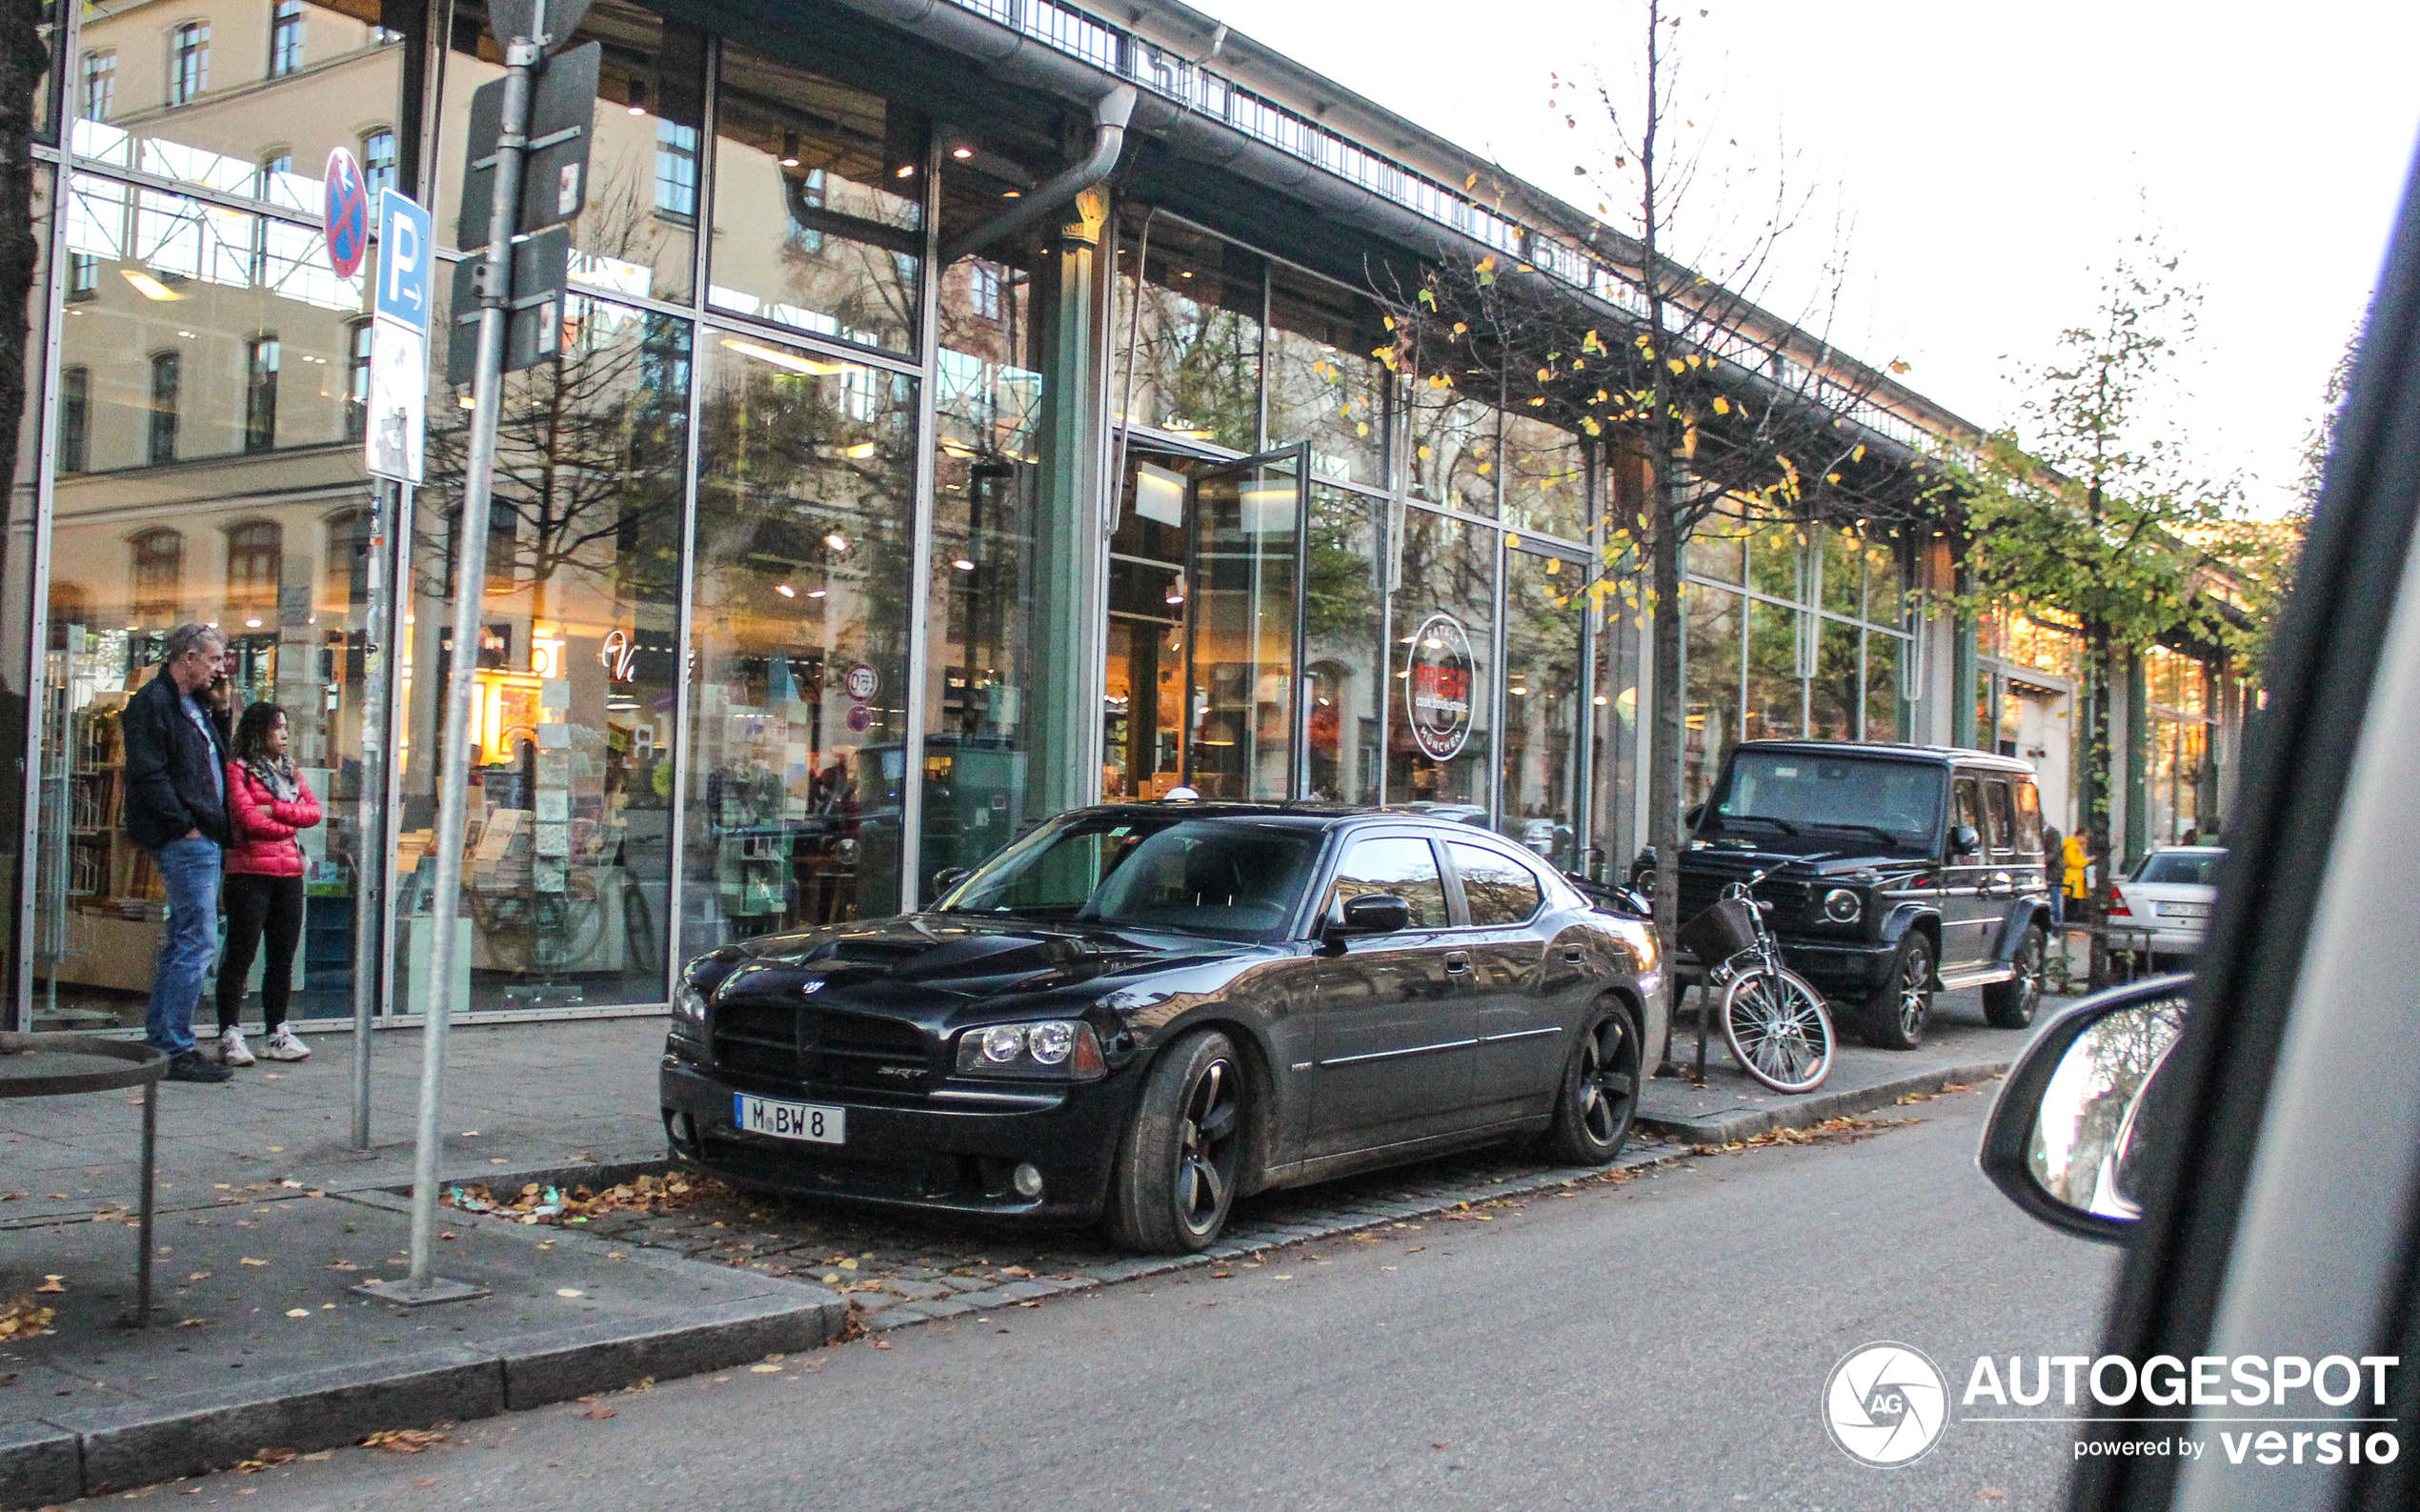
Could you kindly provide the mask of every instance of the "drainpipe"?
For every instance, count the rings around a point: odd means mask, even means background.
[[[962,257],[989,246],[1074,200],[1078,194],[1104,180],[1118,164],[1138,94],[1132,85],[1119,84],[1094,104],[1094,142],[1090,153],[1082,160],[1061,171],[1023,198],[1018,206],[942,245],[939,265],[946,268]]]

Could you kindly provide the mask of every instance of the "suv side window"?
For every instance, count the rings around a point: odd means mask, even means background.
[[[1367,837],[1354,841],[1341,864],[1328,904],[1332,915],[1340,911],[1344,901],[1358,896],[1380,895],[1402,897],[1409,906],[1411,929],[1441,929],[1448,925],[1442,879],[1434,852],[1425,837],[1397,836]]]
[[[2042,819],[2037,788],[2031,780],[2018,779],[2013,782],[2018,824],[2018,848],[2020,855],[2029,858],[2044,857],[2045,851]]]
[[[1462,886],[1469,923],[1476,928],[1522,924],[1536,915],[1543,898],[1537,877],[1525,866],[1486,847],[1449,841],[1449,851]]]
[[[1988,845],[1977,779],[1973,776],[1960,775],[1954,780],[1951,823],[1952,830],[1960,826],[1971,827],[1976,833],[1984,845]],[[1953,863],[1975,864],[1980,858],[1976,852],[1963,857],[1952,854],[1949,858]],[[1945,852],[1952,849],[1945,844]]]
[[[2018,848],[2018,835],[2010,781],[2000,776],[1986,779],[1985,788],[1990,823],[1989,846],[1994,857],[2004,859],[2013,856]]]

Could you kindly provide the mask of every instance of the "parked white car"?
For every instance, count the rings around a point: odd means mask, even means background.
[[[2216,893],[2214,882],[2225,848],[2214,846],[2180,846],[2153,850],[2138,866],[2132,876],[2117,882],[2107,913],[2109,925],[2152,928],[2148,949],[2154,959],[2189,957],[2200,948]],[[2128,942],[2122,936],[2111,939],[2113,948],[2127,948]]]

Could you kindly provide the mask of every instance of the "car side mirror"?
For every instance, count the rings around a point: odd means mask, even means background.
[[[2078,1003],[2045,1027],[2015,1063],[1990,1115],[1978,1160],[1983,1173],[2016,1205],[2054,1227],[2089,1238],[2118,1241],[2140,1217],[2144,1176],[2169,1125],[2157,1078],[2184,1027],[2189,977],[2169,976],[2104,992]]]
[[[938,870],[931,878],[933,896],[937,900],[971,875],[971,869],[962,867],[949,867]]]
[[[1704,814],[1704,805],[1701,803],[1688,808],[1684,814],[1684,830],[1692,832],[1697,829]]]
[[[1972,854],[1980,848],[1981,840],[1979,833],[1975,827],[1970,825],[1959,825],[1952,828],[1949,835],[1950,855],[1961,856]]]
[[[1409,903],[1402,897],[1390,895],[1361,895],[1344,902],[1341,921],[1332,921],[1322,933],[1328,943],[1337,943],[1348,937],[1384,935],[1402,931],[1410,926]]]

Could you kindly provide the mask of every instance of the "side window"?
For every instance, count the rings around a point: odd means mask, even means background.
[[[1452,859],[1462,884],[1470,924],[1481,927],[1524,923],[1537,913],[1543,897],[1537,877],[1526,867],[1488,848],[1449,841]]]
[[[1411,929],[1442,928],[1447,924],[1442,880],[1432,848],[1425,839],[1410,837],[1364,838],[1353,843],[1340,868],[1330,902],[1331,910],[1340,909],[1344,901],[1358,896],[1383,895],[1402,897],[1409,905]]]
[[[1954,780],[1951,829],[1961,826],[1972,827],[1983,839],[1982,843],[1987,846],[1989,842],[1986,833],[1978,782],[1973,776],[1962,776]]]
[[[2013,855],[2017,848],[2017,830],[2009,781],[2000,778],[1990,778],[1985,784],[1991,828],[1989,845],[1994,856]]]
[[[2027,857],[2042,857],[2045,851],[2041,814],[2037,788],[2033,782],[2022,779],[2013,783],[2017,819],[2018,851]]]

